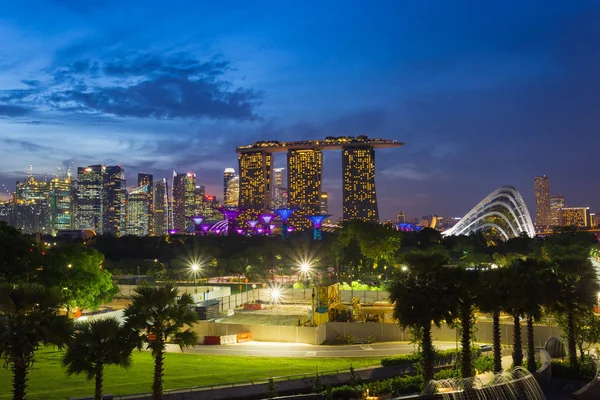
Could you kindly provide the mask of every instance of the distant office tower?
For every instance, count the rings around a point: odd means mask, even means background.
[[[98,234],[102,234],[103,230],[103,192],[105,168],[102,164],[85,167],[78,167],[77,195],[76,214],[76,221],[77,229],[89,229],[94,231]]]
[[[551,225],[550,201],[549,194],[549,178],[546,176],[539,176],[534,178],[534,185],[536,204],[536,212],[535,225],[537,230],[542,230]]]
[[[14,204],[9,209],[10,216],[8,222],[19,229],[24,233],[31,234],[38,233],[48,234],[52,233],[52,214],[51,205],[50,186],[49,182],[35,179],[30,168],[28,179],[23,182],[18,182],[14,196]]]
[[[173,227],[175,230],[182,231],[190,224],[189,218],[195,214],[195,189],[196,185],[195,183],[196,177],[194,173],[180,174],[174,171],[173,182],[173,192],[172,196],[173,208]]]
[[[403,210],[399,210],[397,214],[396,223],[406,223],[406,216]]]
[[[167,235],[169,228],[169,214],[168,183],[166,179],[162,178],[156,182],[154,190],[154,202],[153,225],[155,235]]]
[[[226,199],[225,206],[230,207],[238,207],[239,199],[239,177],[240,176],[236,175],[228,181],[227,186],[227,194]]]
[[[561,218],[561,210],[564,206],[564,197],[558,193],[554,195],[550,196],[549,200],[550,208],[550,226],[558,226],[562,225]]]
[[[273,173],[272,207],[273,209],[286,208],[287,206],[287,190],[285,186],[285,168],[274,168]]]
[[[355,147],[345,146],[342,152],[343,176],[343,220],[358,219],[365,221],[378,222],[378,211],[375,187],[375,152],[372,146],[355,146]]]
[[[149,220],[148,235],[154,235],[154,220],[153,216],[154,212],[154,188],[153,175],[145,173],[138,173],[138,187],[145,186],[143,185],[148,185],[149,189],[149,213],[148,218]]]
[[[287,155],[288,177],[288,206],[299,209],[299,213],[293,214],[290,220],[291,224],[299,228],[306,228],[310,226],[310,221],[302,216],[320,214],[320,198],[322,179],[322,174],[323,158],[322,151],[317,149],[295,149],[288,151]]]
[[[223,181],[223,204],[227,204],[228,202],[228,185],[229,181],[235,177],[235,172],[234,168],[227,168],[224,170]]]
[[[597,219],[596,213],[589,213],[589,222],[588,226],[591,228],[598,228]]]
[[[254,218],[259,214],[270,208],[271,178],[273,163],[273,157],[271,153],[260,151],[238,153],[238,158],[240,175],[239,192],[239,207],[246,209],[245,215]]]
[[[574,227],[585,228],[589,226],[589,217],[588,215],[589,211],[589,207],[565,207],[561,209],[561,220],[563,226],[570,226]]]
[[[126,197],[127,195],[124,169],[119,166],[107,166],[104,173],[103,198],[103,233],[115,236],[123,236],[126,232]]]
[[[320,213],[321,215],[325,215],[329,214],[328,209],[328,193],[326,192],[321,192],[320,197]]]
[[[68,230],[72,229],[73,202],[72,189],[72,183],[70,175],[69,173],[63,178],[55,177],[49,182],[50,188],[49,198],[50,206],[51,227],[54,233],[60,230]]]
[[[149,185],[144,185],[130,191],[128,195],[127,210],[127,234],[137,236],[147,236],[149,233],[149,213],[148,213],[150,201],[150,190]]]

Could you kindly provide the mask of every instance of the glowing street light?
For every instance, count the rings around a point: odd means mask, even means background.
[[[304,298],[306,298],[306,286],[308,286],[309,279],[311,267],[307,262],[303,262],[300,266],[300,270],[302,274],[303,276],[304,274],[304,286],[303,284],[304,290]]]
[[[191,265],[191,269],[194,275],[194,280],[195,292],[197,295],[197,279],[196,279],[198,271],[199,271],[200,267],[197,263],[195,263]]]

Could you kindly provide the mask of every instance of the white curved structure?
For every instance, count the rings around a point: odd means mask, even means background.
[[[452,228],[442,233],[443,236],[456,235],[467,235],[473,232],[479,232],[489,230],[494,230],[505,239],[509,239],[518,236],[524,232],[530,237],[535,237],[535,229],[526,205],[521,195],[516,188],[509,186],[503,186],[490,194],[485,198],[470,211]]]

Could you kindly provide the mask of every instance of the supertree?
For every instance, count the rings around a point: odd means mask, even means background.
[[[331,215],[323,215],[320,214],[316,215],[309,215],[305,217],[310,220],[313,226],[313,240],[322,240],[322,223],[326,218],[330,216]]]
[[[275,210],[275,211],[280,218],[282,222],[282,230],[281,235],[284,240],[288,238],[291,231],[288,230],[288,221],[294,210],[293,208],[280,208]]]
[[[233,235],[236,230],[236,220],[238,216],[243,210],[236,207],[226,207],[222,206],[218,207],[218,211],[222,213],[226,219],[228,224],[227,229],[227,235]]]
[[[205,221],[205,217],[203,216],[194,216],[190,218],[193,223],[194,227],[194,232],[196,235],[200,235],[203,233],[201,227],[204,221]]]
[[[273,219],[277,216],[276,214],[268,213],[263,213],[259,215],[259,217],[262,223],[262,226],[266,235],[270,233],[270,224]]]

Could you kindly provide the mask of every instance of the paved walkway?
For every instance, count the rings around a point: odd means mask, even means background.
[[[184,353],[222,355],[253,356],[284,357],[381,357],[413,353],[416,349],[415,345],[408,342],[393,342],[353,345],[316,345],[293,343],[267,342],[252,342],[223,345],[200,345],[184,350]],[[456,342],[435,342],[436,348],[443,350],[456,348]],[[167,351],[174,352],[180,352],[178,345],[167,345]]]

